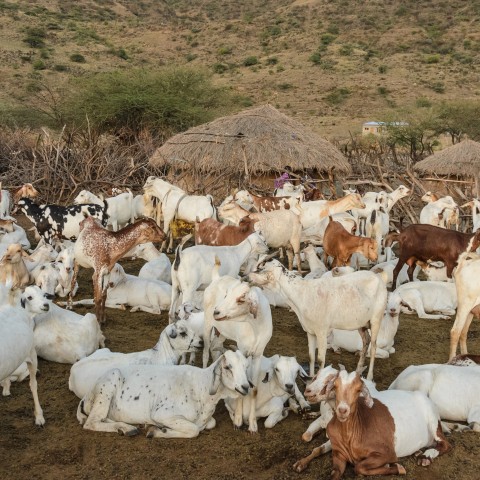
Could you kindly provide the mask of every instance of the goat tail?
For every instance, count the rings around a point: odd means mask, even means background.
[[[175,251],[175,257],[173,267],[174,271],[178,271],[178,267],[179,267],[181,259],[181,254],[183,246],[183,242],[179,244]]]
[[[107,212],[108,206],[108,204],[106,200],[103,200],[103,204],[102,217],[101,222],[104,227],[107,225],[109,216]]]
[[[377,213],[376,209],[373,209],[371,213],[370,219],[370,223],[372,226],[376,223],[376,219]]]

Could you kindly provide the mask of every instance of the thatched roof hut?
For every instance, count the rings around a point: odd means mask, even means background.
[[[476,196],[480,197],[480,143],[468,139],[461,142],[436,153],[417,163],[414,167],[414,169],[421,172],[447,176],[452,175],[474,179],[476,186]]]
[[[344,175],[351,171],[348,161],[337,148],[298,122],[281,113],[269,104],[261,107],[246,110],[231,116],[219,118],[209,123],[192,128],[171,138],[158,148],[150,159],[150,163],[157,167],[168,166],[178,172],[189,170],[193,175],[222,176],[224,180],[276,175],[288,166],[293,172],[302,172],[309,171],[318,175],[334,171],[337,174]]]

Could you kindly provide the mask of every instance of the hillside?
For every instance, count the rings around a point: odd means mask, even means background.
[[[347,136],[349,131],[359,131],[362,121],[375,119],[388,110],[410,106],[426,106],[443,100],[478,99],[480,58],[480,5],[476,2],[428,0],[409,1],[303,0],[292,1],[284,0],[163,0],[80,0],[76,2],[38,0],[0,1],[0,105],[12,105],[20,99],[28,100],[33,80],[41,80],[54,90],[65,85],[69,78],[93,72],[140,67],[154,69],[164,65],[176,64],[208,69],[213,72],[216,83],[228,86],[249,98],[252,106],[268,102],[330,138]]]

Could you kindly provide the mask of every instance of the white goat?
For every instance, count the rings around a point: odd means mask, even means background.
[[[141,278],[153,280],[160,281],[170,284],[172,283],[171,276],[171,263],[167,256],[163,253],[160,253],[161,256],[155,259],[150,260],[142,266],[137,277]]]
[[[35,323],[34,340],[38,356],[50,361],[72,364],[95,351],[100,346],[104,347],[104,337],[94,314],[88,313],[82,316],[74,312],[63,309],[51,302],[39,288],[35,286],[25,288],[24,297],[24,304],[28,304],[31,312],[36,314],[33,319]],[[49,308],[45,311],[44,305]]]
[[[380,276],[388,288],[392,287],[393,281],[393,271],[398,261],[398,259],[391,260],[379,263],[370,269],[370,271]],[[407,274],[408,265],[404,265],[401,270],[397,278],[397,285],[401,285],[410,281]],[[420,268],[416,267],[413,274],[414,281],[416,282]]]
[[[395,292],[401,299],[401,312],[409,314],[416,313],[419,318],[432,319],[449,319],[455,312],[457,305],[457,294],[455,284],[448,282],[425,281],[421,282],[406,283],[398,287]],[[440,312],[440,314],[432,314],[426,312]]]
[[[72,287],[72,283],[74,272],[74,262],[75,258],[73,245],[63,249],[58,255],[56,261],[57,267],[59,271],[60,275],[59,285],[58,286],[56,292],[58,294],[62,297],[66,297],[70,292]],[[78,284],[79,283],[75,282],[74,289],[72,293],[72,297],[75,296],[76,292],[78,289]]]
[[[428,203],[420,212],[420,223],[424,224],[428,224],[445,228],[449,228],[451,223],[453,223],[451,217],[457,220],[458,214],[458,206],[451,196],[447,196],[440,198],[428,191],[422,198],[422,200]],[[458,222],[457,224],[457,231],[458,229]]]
[[[267,300],[259,288],[250,286],[246,283],[230,276],[219,277],[219,271],[221,267],[217,262],[212,273],[212,282],[205,291],[205,319],[203,365],[205,369],[207,364],[210,351],[210,338],[212,329],[216,328],[222,337],[236,341],[238,349],[247,357],[252,357],[251,375],[250,377],[253,382],[253,390],[248,419],[250,433],[256,433],[258,429],[256,418],[256,405],[255,398],[260,380],[261,360],[266,346],[271,338],[273,329],[271,311]],[[234,418],[234,425],[239,428],[243,423],[243,402],[240,398],[236,403]]]
[[[144,351],[129,353],[112,352],[107,348],[99,350],[75,363],[70,370],[69,388],[77,397],[82,398],[93,388],[100,377],[113,368],[119,368],[130,365],[176,365],[181,354],[199,349],[204,345],[201,340],[195,333],[183,320],[176,323],[168,325],[161,333],[158,341],[154,347]]]
[[[130,192],[126,192],[119,195],[112,197],[106,199],[107,208],[106,212],[108,216],[107,224],[112,226],[113,231],[116,231],[130,223],[134,223],[133,202],[133,194]],[[74,204],[95,204],[103,206],[104,202],[101,198],[86,190],[82,190],[74,200]]]
[[[438,408],[441,418],[456,421],[466,421],[472,430],[480,433],[480,367],[463,367],[441,364],[427,364],[425,365],[412,365],[408,367],[394,380],[389,389],[416,391],[422,392],[430,398]],[[448,422],[446,426],[453,427]]]
[[[391,354],[395,352],[394,343],[394,338],[398,330],[401,299],[396,293],[389,293],[388,298],[387,305],[377,338],[377,349],[375,354],[377,358],[388,358]],[[358,331],[353,331],[333,329],[329,338],[329,345],[337,354],[341,348],[350,352],[357,352],[361,351],[363,346],[362,339]],[[370,356],[370,347],[368,354]]]
[[[29,249],[31,246],[24,229],[18,225],[17,225],[15,219],[3,219],[3,223],[11,223],[11,228],[6,229],[5,228],[6,225],[2,227],[6,232],[0,235],[0,245],[4,246],[8,246],[9,244],[16,243],[20,244],[24,249]]]
[[[236,398],[249,392],[249,382],[246,371],[248,366],[248,360],[239,352],[226,351],[219,359],[208,368],[202,369],[188,365],[174,366],[140,365],[111,370],[99,379],[95,387],[80,401],[77,413],[77,418],[84,429],[107,432],[120,432],[129,436],[138,433],[138,429],[130,424],[143,424],[150,425],[147,431],[147,437],[174,438],[194,438],[203,430],[209,430],[215,427],[216,422],[213,416],[217,404],[221,398]]]
[[[172,269],[172,296],[169,315],[171,323],[174,319],[175,311],[178,307],[177,303],[182,295],[181,302],[193,303],[194,292],[199,289],[204,289],[212,282],[212,270],[216,256],[221,263],[220,275],[238,275],[241,266],[249,257],[267,252],[268,248],[263,240],[257,233],[253,233],[242,242],[235,246],[216,247],[212,246],[199,245],[188,248],[183,251],[181,246],[177,247],[175,259]]]
[[[304,280],[286,271],[278,261],[274,260],[265,266],[263,271],[259,273],[250,273],[249,278],[258,285],[268,284],[272,287],[281,291],[288,299],[289,304],[298,317],[303,329],[307,332],[310,364],[310,375],[314,375],[315,348],[318,348],[318,361],[321,369],[324,365],[327,346],[327,337],[330,330],[336,328],[347,330],[359,330],[362,336],[363,346],[358,365],[358,369],[363,366],[368,347],[368,332],[366,328],[371,327],[371,356],[368,376],[368,380],[373,377],[377,337],[387,302],[387,292],[386,287],[382,280],[371,272],[355,272],[351,274],[329,278],[322,278],[314,280]],[[355,309],[355,316],[351,315],[351,308]]]
[[[473,227],[472,232],[476,232],[480,227],[480,200],[478,199],[473,199],[472,201],[468,202],[461,206],[462,208],[466,207],[470,207],[472,210],[472,217]]]
[[[426,263],[418,260],[416,263],[422,270],[425,275],[429,281],[444,282],[454,282],[454,278],[448,278],[446,272],[446,267],[444,263],[440,261],[434,261]]]
[[[309,245],[304,249],[305,257],[309,265],[310,271],[304,278],[307,279],[315,279],[320,277],[327,272],[327,268],[317,255],[315,247],[313,245]]]
[[[9,380],[10,376],[26,361],[30,376],[30,389],[32,393],[34,404],[35,424],[44,426],[45,422],[43,412],[38,399],[36,375],[37,371],[37,356],[34,344],[33,321],[32,319],[33,315],[30,309],[31,305],[26,303],[29,299],[24,293],[21,298],[21,304],[24,308],[10,306],[6,304],[8,293],[8,288],[0,286],[0,319],[0,381]],[[39,306],[45,310],[49,308],[46,302]]]
[[[457,268],[455,274],[455,283],[458,302],[458,306],[456,318],[450,334],[450,360],[456,356],[458,343],[460,340],[460,354],[468,354],[466,342],[468,331],[474,316],[480,319],[480,290],[478,280],[480,277],[480,256],[474,253],[465,253],[460,255]]]
[[[272,428],[278,423],[287,417],[289,409],[297,413],[310,410],[310,406],[306,401],[296,385],[296,379],[298,374],[301,378],[309,378],[303,368],[299,365],[294,357],[288,357],[276,355],[272,357],[262,357],[261,362],[261,369],[260,376],[263,380],[258,385],[255,399],[256,419],[267,417],[264,424],[266,428]],[[252,397],[249,395],[243,399],[243,422],[248,425]],[[230,415],[231,421],[235,421],[235,415],[236,401],[232,399],[225,399],[225,405]],[[290,409],[285,408],[284,404],[288,400]]]
[[[277,197],[289,196],[302,198],[303,200],[305,187],[301,184],[296,186],[289,182],[285,182],[282,188],[276,189],[274,195]]]
[[[42,291],[47,294],[52,298],[54,297],[56,292],[59,291],[60,285],[61,275],[58,267],[53,263],[45,263],[47,264],[40,265],[35,268],[30,272],[30,276],[33,280],[35,285],[39,287]]]

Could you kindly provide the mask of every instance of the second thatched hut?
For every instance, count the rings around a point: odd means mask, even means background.
[[[206,193],[217,192],[222,194],[230,189],[256,186],[258,190],[272,190],[273,180],[287,169],[299,176],[307,173],[311,176],[344,176],[350,172],[349,162],[336,147],[298,122],[286,116],[270,105],[249,109],[231,116],[219,118],[209,123],[192,128],[171,138],[158,148],[150,159],[152,165],[165,168],[170,179],[190,192]]]

